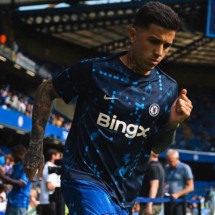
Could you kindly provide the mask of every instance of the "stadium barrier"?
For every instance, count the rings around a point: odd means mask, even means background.
[[[157,198],[149,198],[141,197],[137,197],[136,202],[141,203],[146,203],[150,202],[157,203],[162,203],[160,204],[165,203],[163,204],[168,203],[170,204],[170,208],[173,203],[183,203],[185,213],[186,215],[186,207],[187,203],[192,204],[197,204],[198,206],[198,215],[201,215],[201,204],[200,199],[195,199],[195,200],[183,198],[175,199],[174,198],[170,196],[171,197]],[[174,215],[172,211],[169,212],[171,213],[169,214]]]

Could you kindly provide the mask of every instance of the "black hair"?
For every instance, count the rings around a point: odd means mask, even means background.
[[[51,160],[53,154],[54,155],[55,155],[61,152],[57,151],[59,150],[53,149],[49,149],[46,154],[45,159],[47,161]]]
[[[134,27],[147,28],[148,28],[150,24],[155,24],[168,29],[177,31],[181,28],[181,23],[178,15],[173,9],[166,5],[159,2],[151,1],[142,6],[136,13],[133,25]]]

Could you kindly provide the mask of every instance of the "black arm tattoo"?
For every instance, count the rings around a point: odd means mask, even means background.
[[[25,169],[27,169],[30,171],[34,171],[39,167],[42,162],[44,162],[43,149],[43,138],[45,130],[46,125],[49,118],[52,107],[53,100],[58,97],[59,97],[55,91],[53,87],[52,82],[50,79],[49,81],[43,82],[39,87],[36,93],[33,110],[32,122],[32,126],[31,139],[29,144],[28,151],[25,157],[23,162]]]
[[[55,91],[51,80],[50,80],[41,84],[38,89],[36,93],[33,110],[32,121],[31,143],[41,143],[44,135],[46,125],[49,118],[52,107],[53,101],[55,98],[59,97]]]
[[[27,152],[25,157],[23,161],[24,167],[28,169],[36,170],[39,166],[44,160],[42,159],[44,159],[43,154],[43,144],[40,142],[39,142],[35,144],[31,142],[30,143],[28,148],[28,152]]]

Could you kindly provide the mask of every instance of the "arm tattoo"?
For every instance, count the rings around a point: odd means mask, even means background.
[[[31,139],[29,144],[28,151],[24,159],[23,163],[26,170],[31,171],[35,171],[44,160],[43,151],[43,138],[45,130],[45,129],[52,107],[53,100],[58,97],[59,97],[55,91],[53,87],[51,79],[41,84],[38,89],[36,93],[33,110],[32,122],[32,126]]]
[[[32,144],[32,142],[31,141],[28,148],[28,152],[25,157],[23,161],[24,167],[29,169],[36,170],[43,161],[44,157],[43,156],[43,147],[42,143]]]
[[[55,91],[54,90],[51,80],[50,80],[41,84],[38,89],[36,93],[33,110],[32,119],[32,127],[31,140],[30,144],[34,144],[38,143],[38,144],[42,143],[46,125],[49,118],[52,107],[52,105],[54,98],[58,97]]]

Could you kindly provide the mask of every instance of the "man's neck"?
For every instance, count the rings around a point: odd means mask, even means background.
[[[146,71],[139,67],[138,66],[135,61],[135,60],[131,51],[129,49],[128,53],[127,53],[124,55],[120,57],[120,59],[125,66],[127,67],[135,73],[140,75],[144,75],[146,76],[150,74],[152,72],[150,71]]]
[[[150,162],[153,161],[158,161],[158,158],[152,157],[150,158]]]

